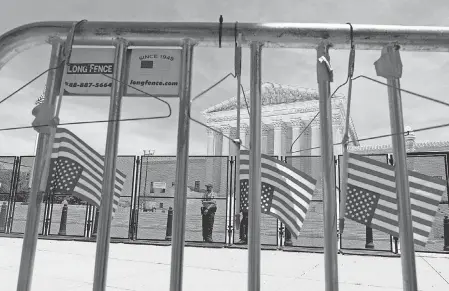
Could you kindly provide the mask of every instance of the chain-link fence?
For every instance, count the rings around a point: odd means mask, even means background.
[[[430,176],[440,179],[447,180],[447,155],[445,154],[428,153],[424,154],[420,153],[414,154],[412,153],[407,156],[407,161],[408,169]],[[415,246],[415,251],[430,252],[442,252],[444,245],[444,235],[443,220],[445,215],[449,216],[448,199],[448,193],[447,188],[444,192],[433,222],[431,232],[425,247]]]
[[[11,196],[14,182],[15,175],[14,174],[16,162],[16,157],[0,157],[0,233],[5,233],[9,229],[8,225],[10,221],[8,214],[12,205],[13,205],[13,201]]]
[[[111,224],[111,237],[125,239],[164,240],[172,234],[167,232],[167,225],[172,213],[175,189],[176,157],[142,156],[139,168],[135,156],[120,156],[117,160],[117,168],[127,176],[117,211]],[[235,210],[230,187],[234,187],[236,172],[230,157],[192,156],[189,160],[188,185],[186,220],[186,241],[203,242],[202,198],[207,184],[212,184],[217,207],[213,225],[212,237],[215,242],[223,243],[228,242],[227,237],[232,229]],[[0,205],[6,204],[6,213],[0,226],[0,232],[24,233],[27,215],[31,173],[34,157],[24,156],[22,157],[0,157]],[[39,229],[39,234],[48,235],[64,235],[74,237],[89,237],[94,227],[96,209],[76,197],[55,195],[43,197]],[[317,185],[298,239],[292,239],[293,246],[322,248],[324,244],[322,175],[320,156],[294,156],[285,158],[286,162],[317,179]],[[392,251],[392,238],[387,234],[346,219],[345,230],[340,239],[342,249],[371,249],[385,251]],[[409,169],[434,177],[447,180],[447,153],[410,153],[407,162]],[[426,247],[416,246],[416,251],[433,252],[442,252],[444,247],[444,235],[443,218],[449,214],[448,193],[445,191],[438,209]],[[275,218],[266,214],[261,214],[261,244],[266,245],[277,245],[282,224]],[[368,155],[369,158],[387,163],[388,155]],[[234,228],[232,241],[239,241],[240,230]],[[61,219],[66,215],[65,232],[61,233]],[[67,200],[68,204],[65,215],[63,213],[63,200]],[[340,174],[338,186],[342,178]],[[335,195],[339,193],[337,188]],[[339,159],[341,165],[341,155]]]
[[[189,164],[187,180],[188,185],[187,194],[186,227],[185,241],[203,241],[202,232],[201,199],[205,191],[205,184],[211,184],[217,205],[213,227],[213,238],[215,242],[224,242],[227,231],[226,219],[227,215],[228,179],[228,173],[229,157],[217,157],[191,156],[189,160]],[[138,209],[138,216],[137,239],[146,239],[165,240],[169,207],[173,207],[173,201],[175,192],[176,164],[176,157],[170,156],[165,157],[157,156],[141,156],[141,162],[140,187]]]
[[[14,206],[11,215],[13,219],[10,232],[13,233],[24,233],[25,229],[27,213],[28,209],[28,205],[30,190],[30,180],[34,161],[34,157],[30,156],[21,156],[20,161],[18,175],[17,180],[16,191],[14,197]],[[42,202],[41,206],[41,210],[39,226],[39,234],[43,234],[43,227],[45,202]]]
[[[117,169],[126,175],[126,178],[120,198],[117,210],[112,221],[111,228],[111,238],[128,238],[129,236],[130,219],[132,202],[132,198],[134,191],[134,176],[136,157],[134,156],[119,156],[116,163]]]

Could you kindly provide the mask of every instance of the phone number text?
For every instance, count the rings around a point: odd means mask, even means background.
[[[80,82],[82,83],[74,82],[65,82],[65,85],[69,87],[75,88],[80,87],[94,87],[98,88],[107,87],[112,87],[112,83],[96,83]]]

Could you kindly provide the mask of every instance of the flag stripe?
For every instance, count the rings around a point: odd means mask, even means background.
[[[262,193],[263,191],[262,207],[264,212],[267,211],[274,217],[282,221],[291,232],[293,236],[297,238],[301,229],[315,189],[316,180],[303,173],[290,165],[265,155],[261,155],[261,181],[263,185]],[[239,175],[241,181],[249,180],[249,152],[242,149],[241,154]],[[244,187],[247,195],[249,190],[245,181]],[[268,195],[272,196],[270,199]]]
[[[395,187],[395,182],[392,186],[386,185],[385,186],[386,182],[375,181],[371,178],[363,173],[353,171],[352,169],[348,170],[348,183],[357,184],[362,188],[366,187],[359,185],[369,185],[373,189],[379,189],[383,192],[381,194],[385,195],[384,199],[394,203],[397,199]],[[430,198],[426,197],[427,195],[420,195],[421,192],[415,190],[415,188],[410,187],[410,197],[418,204],[422,207],[428,208],[433,211],[433,204],[440,202],[442,196],[437,200]],[[375,192],[377,190],[371,190]]]
[[[71,132],[65,129],[58,128],[56,134],[54,144],[52,151],[52,159],[54,162],[52,171],[57,171],[52,175],[51,188],[53,192],[63,192],[72,194],[85,201],[99,208],[101,203],[104,169],[104,158]],[[115,182],[113,194],[113,213],[117,210],[120,199],[120,195],[127,176],[117,169],[115,172]],[[72,190],[69,190],[74,181],[76,185],[72,186]]]
[[[102,170],[104,162],[104,157],[99,154],[92,148],[87,144],[75,135],[66,129],[62,128],[58,128],[55,136],[55,140],[54,144],[57,144],[56,140],[61,139],[65,140],[72,145],[74,145],[80,152],[84,152],[90,157],[91,157],[90,161],[96,163]],[[126,175],[119,170],[116,170],[116,175],[121,184],[125,183]],[[93,157],[96,161],[91,161]],[[72,138],[75,142],[71,142]]]
[[[89,158],[87,157],[81,157],[81,155],[77,152],[67,148],[68,147],[59,147],[60,152],[59,152],[52,154],[52,158],[63,157],[64,157],[77,161],[84,168],[83,172],[86,172],[96,183],[96,185],[99,185],[101,191],[103,179],[103,173],[98,173],[98,171],[94,170],[92,170],[91,163],[89,163]],[[120,190],[121,190],[121,188],[122,182],[118,179],[116,177],[115,185],[115,189]]]
[[[375,212],[375,217],[380,220],[388,223],[393,226],[398,227],[399,225],[397,218],[397,215],[394,215],[386,211],[378,206],[378,210],[377,208]],[[414,217],[412,223],[412,224],[419,234],[426,235],[431,231],[431,225],[429,226],[428,227],[427,223],[424,225]]]
[[[297,195],[303,200],[309,203],[312,198],[313,191],[308,187],[304,185],[295,178],[297,177],[292,177],[279,169],[272,166],[264,161],[262,161],[262,166],[261,170],[262,174],[267,174],[271,176],[273,180],[277,182],[279,186],[277,187],[283,187],[287,189],[287,191],[293,191]],[[240,174],[249,174],[249,160],[241,160],[240,167]]]
[[[283,202],[282,200],[278,199],[273,199],[272,206],[272,210],[274,209],[285,215],[288,219],[294,225],[296,229],[300,230],[303,224],[303,218],[306,214],[305,213],[298,217],[300,217],[301,218],[295,217],[291,217],[287,214],[290,213],[298,213],[297,209]]]
[[[286,191],[280,189],[284,188],[276,181],[273,181],[273,177],[272,176],[268,174],[263,172],[262,174],[261,172],[261,182],[264,182],[273,186],[277,189],[277,191],[284,195],[288,196],[288,198],[287,199],[291,201],[305,212],[307,212],[307,210],[310,200],[306,200],[300,199],[303,197],[299,195],[290,195],[288,190]],[[249,181],[249,171],[247,170],[242,170],[240,171],[241,175],[241,179],[248,179]]]
[[[261,175],[262,181],[275,187],[277,191],[281,193],[283,195],[287,196],[289,200],[300,208],[305,212],[307,212],[307,209],[310,202],[310,199],[304,199],[304,197],[293,190],[289,191],[289,190],[293,188],[285,187],[284,185],[280,184],[278,179],[274,179],[274,177],[268,173],[262,172]],[[240,179],[248,179],[249,181],[249,170],[242,169],[244,170],[240,170],[240,175],[242,178]],[[297,195],[294,195],[288,194],[292,192]]]
[[[282,168],[289,176],[293,176],[297,178],[296,176],[300,176],[298,180],[309,187],[314,189],[316,181],[316,180],[304,173],[303,173],[299,170],[285,163],[279,161],[267,155],[263,154],[261,156],[262,160],[260,161],[263,163],[269,164],[276,165]],[[248,160],[248,164],[249,162],[249,151],[245,150],[241,150],[241,160]],[[300,180],[305,180],[303,181]]]
[[[392,234],[392,236],[399,238],[399,234],[396,229],[396,231],[392,231],[389,225],[385,223],[380,221],[376,221],[376,229],[383,232]],[[425,247],[427,239],[428,238],[417,234],[414,234],[414,243],[417,245]]]
[[[300,232],[300,227],[299,229],[297,228],[296,227],[286,215],[280,212],[276,209],[272,209],[270,212],[273,216],[284,223],[285,225],[291,232],[294,237],[298,237]]]
[[[385,216],[381,213],[374,215],[375,219],[389,225],[392,230],[394,230],[395,234],[394,236],[398,236],[399,235],[398,231],[399,227],[397,224],[397,220],[394,220],[389,218]],[[414,235],[419,235],[422,237],[427,237],[430,231],[431,230],[428,231],[424,230],[419,227],[417,227],[417,223],[412,222],[413,229]]]
[[[436,212],[433,213],[433,215],[428,215],[423,213],[418,210],[414,209],[414,205],[412,205],[412,216],[413,220],[415,220],[420,223],[431,227],[433,222],[433,217],[435,216]],[[398,213],[397,209],[395,204],[388,203],[384,203],[386,202],[381,200],[378,203],[377,209],[381,210],[390,214],[394,216],[395,217],[397,217]],[[394,210],[392,210],[392,207],[395,207]]]
[[[399,227],[396,184],[394,166],[354,154],[350,153],[348,161],[348,189],[355,187],[380,195],[369,226],[397,237],[399,236]],[[431,231],[433,223],[443,192],[447,186],[444,180],[431,177],[412,171],[408,171],[412,218],[412,224],[414,236],[414,240],[416,244],[425,246]],[[354,210],[353,204],[351,209]]]

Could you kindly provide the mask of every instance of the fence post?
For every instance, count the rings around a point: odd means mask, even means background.
[[[373,231],[371,227],[366,226],[366,241],[365,248],[370,249],[374,249],[373,236]]]
[[[99,211],[99,208],[96,207],[96,210],[94,220],[94,224],[92,233],[92,237],[96,237],[98,228]]]
[[[63,206],[62,210],[61,217],[60,225],[58,235],[66,235],[67,216],[68,212],[68,204],[66,200],[63,201]]]
[[[227,197],[227,205],[229,205],[228,213],[227,214],[229,220],[228,223],[227,227],[228,245],[232,245],[233,241],[233,227],[232,223],[233,217],[232,212],[233,214],[232,208],[232,204],[233,192],[235,196],[235,191],[237,187],[240,187],[240,185],[235,185],[235,179],[235,175],[238,175],[237,170],[233,171],[235,163],[234,158],[232,155],[229,160],[229,157],[228,159],[229,163],[228,166],[230,163],[230,168],[227,172],[229,175],[229,189]],[[241,153],[237,152],[237,156]],[[229,204],[228,203],[229,200]]]
[[[132,240],[136,240],[137,238],[138,220],[138,213],[139,209],[133,209],[132,212],[133,217],[132,230]]]
[[[4,201],[1,207],[0,214],[0,232],[5,233],[6,228],[6,224],[7,208],[7,203],[5,202]]]
[[[172,236],[172,232],[173,214],[173,208],[171,207],[169,207],[168,211],[167,220],[166,231],[166,235],[165,240],[170,241],[171,241]]]
[[[443,224],[444,230],[444,246],[443,250],[445,251],[449,251],[449,218],[448,216],[444,216]]]

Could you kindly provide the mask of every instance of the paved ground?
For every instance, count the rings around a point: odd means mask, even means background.
[[[89,242],[39,240],[32,290],[57,291],[81,291],[92,290],[93,273],[95,252],[95,244]],[[124,244],[111,244],[108,277],[108,290],[114,291],[169,290],[170,258],[171,250],[170,246],[159,246]],[[247,251],[243,249],[216,249],[187,247],[185,250],[184,291],[212,290],[216,291],[233,290],[247,290]],[[279,251],[262,251],[262,290],[271,291],[284,290],[324,290],[323,254],[283,252]],[[402,290],[400,259],[365,256],[339,255],[340,291],[361,291]],[[417,266],[419,290],[432,291],[449,290],[449,255],[418,254]],[[22,240],[15,238],[0,238],[0,291],[15,291],[17,279]]]

